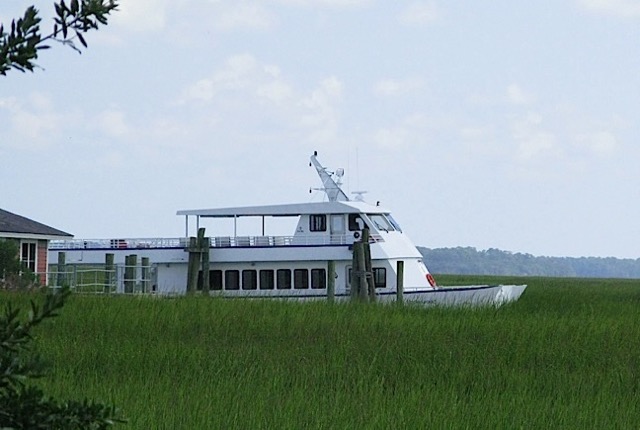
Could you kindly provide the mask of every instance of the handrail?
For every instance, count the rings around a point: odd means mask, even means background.
[[[322,235],[309,234],[305,235],[298,234],[293,236],[216,236],[210,238],[211,248],[248,247],[312,246],[335,245],[351,245],[355,238],[350,234]],[[130,249],[186,249],[189,244],[189,238],[131,238],[127,239],[87,239],[53,240],[49,242],[49,251],[63,250]],[[375,234],[371,234],[369,243],[384,242],[382,236]]]

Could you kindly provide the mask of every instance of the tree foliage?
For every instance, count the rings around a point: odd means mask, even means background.
[[[22,263],[19,258],[19,249],[17,241],[4,239],[0,239],[0,289],[17,289],[26,288],[37,285],[37,276]]]
[[[472,247],[465,247],[430,249],[419,247],[427,265],[433,273],[448,274],[527,276],[575,277],[596,278],[640,278],[640,259],[626,259],[591,257],[558,257],[538,256],[522,253],[513,253],[496,249],[478,250]]]
[[[26,321],[20,321],[20,309],[14,309],[10,303],[4,306],[4,314],[0,316],[0,429],[105,429],[121,421],[117,416],[116,408],[87,400],[59,402],[45,396],[41,389],[27,383],[32,379],[43,377],[45,367],[40,357],[31,350],[32,329],[48,318],[57,317],[57,312],[63,305],[69,294],[69,290],[63,290],[57,293],[48,293],[41,307],[31,300],[31,310]]]
[[[68,4],[63,0],[54,4],[56,14],[53,29],[48,35],[42,36],[40,30],[41,19],[38,10],[33,6],[29,6],[26,10],[23,17],[12,21],[10,27],[6,29],[0,23],[0,75],[5,75],[9,70],[14,69],[24,72],[34,70],[39,51],[50,47],[47,43],[52,40],[66,45],[79,52],[82,52],[75,42],[76,38],[84,48],[88,46],[83,34],[93,29],[98,29],[99,25],[106,25],[108,15],[118,7],[116,0],[70,0]]]

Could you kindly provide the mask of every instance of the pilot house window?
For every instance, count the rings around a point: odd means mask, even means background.
[[[326,222],[326,215],[322,214],[318,214],[320,215],[310,215],[310,231],[314,232],[321,231],[326,231],[327,227]]]

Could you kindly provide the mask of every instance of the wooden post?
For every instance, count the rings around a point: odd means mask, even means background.
[[[148,257],[141,257],[141,287],[142,293],[148,292],[149,288],[150,278],[149,280],[150,270],[150,261]]]
[[[396,302],[399,304],[403,304],[404,300],[404,287],[403,283],[404,279],[404,261],[399,261],[397,262],[396,297]]]
[[[328,261],[327,274],[328,278],[327,279],[327,296],[328,302],[333,303],[335,300],[335,261],[331,260]]]
[[[210,237],[203,237],[201,245],[201,257],[202,273],[203,293],[208,295],[210,291]],[[203,235],[204,233],[204,227],[203,230]]]
[[[351,289],[350,294],[352,300],[354,300],[358,297],[359,287],[358,266],[359,262],[358,255],[358,242],[354,242],[352,246],[352,254],[353,252],[352,260],[352,264],[350,280]]]
[[[58,252],[57,276],[56,286],[60,287],[65,285],[66,281],[66,253],[61,251],[62,252]]]
[[[364,259],[364,276],[366,283],[366,288],[367,294],[369,301],[374,302],[376,301],[375,283],[373,277],[371,256],[369,239],[370,237],[370,233],[368,227],[365,227],[362,232],[362,240]]]
[[[188,268],[187,293],[192,293],[197,290],[198,272],[199,264],[200,260],[199,255],[197,251],[197,237],[189,237],[189,245],[188,252],[189,250]]]
[[[115,278],[114,265],[114,253],[105,253],[105,257],[104,292],[106,293],[110,292],[113,286]]]
[[[366,275],[366,270],[365,251],[364,242],[359,242],[357,247],[358,261],[358,296],[362,301],[366,301],[368,298],[368,291]]]
[[[125,257],[125,293],[133,293],[136,279],[137,263],[137,255],[132,254]]]
[[[125,258],[124,281],[124,294],[133,293],[133,267],[131,255],[126,255]]]

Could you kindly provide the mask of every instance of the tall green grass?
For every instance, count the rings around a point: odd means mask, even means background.
[[[526,279],[439,277],[440,283],[524,282],[530,285],[518,302],[499,308],[453,309],[369,305],[237,300],[190,297],[169,299],[115,296],[73,296],[58,319],[49,321],[36,333],[39,350],[53,365],[53,375],[41,381],[47,393],[63,398],[90,398],[116,403],[129,420],[129,429],[285,428],[475,428],[639,428],[640,373],[640,281],[531,278]]]

